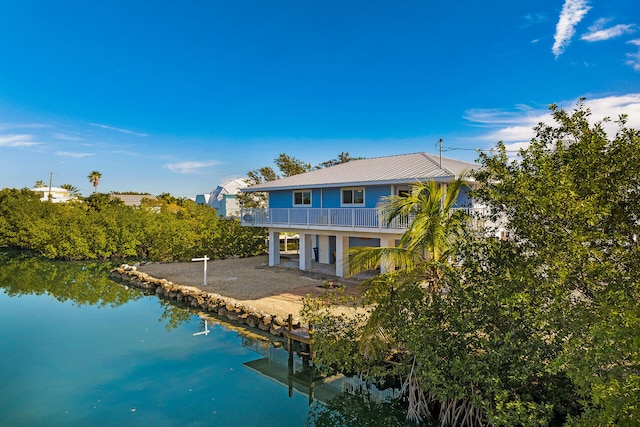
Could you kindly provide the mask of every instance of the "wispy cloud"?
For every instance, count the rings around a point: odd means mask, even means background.
[[[170,163],[163,165],[168,169],[173,172],[181,174],[190,174],[201,173],[205,169],[216,165],[220,163],[214,159],[209,161],[187,161],[175,163]]]
[[[631,24],[619,24],[611,27],[605,28],[605,25],[610,21],[604,18],[599,20],[589,28],[589,32],[581,36],[581,40],[591,42],[607,40],[626,34],[632,33],[636,31],[635,25]]]
[[[520,26],[524,28],[539,24],[546,22],[548,18],[544,14],[538,13],[529,13],[523,17],[523,21],[524,21],[523,25]]]
[[[572,38],[575,33],[575,27],[584,17],[591,8],[588,4],[588,0],[565,0],[559,19],[556,25],[556,29],[552,51],[556,58],[563,53],[566,48],[570,43]]]
[[[0,135],[0,146],[9,147],[14,147],[33,146],[40,145],[40,143],[33,140],[34,136],[29,134],[14,134],[12,135]]]
[[[147,137],[149,135],[145,133],[141,133],[121,128],[106,125],[97,123],[89,123],[89,125],[97,127],[104,129],[132,135],[143,137]]]
[[[17,129],[40,129],[52,127],[50,124],[42,123],[10,123],[4,122],[6,123],[0,123],[0,130]]]
[[[53,138],[58,140],[71,141],[81,141],[84,139],[83,138],[65,133],[58,132],[54,132],[52,135]]]
[[[475,109],[467,111],[465,118],[478,126],[487,128],[487,132],[477,138],[492,144],[498,141],[504,142],[508,149],[515,150],[526,146],[535,135],[533,128],[540,123],[552,123],[553,121],[548,108],[535,108],[521,105],[517,107],[515,111],[507,111],[487,109]],[[637,129],[640,125],[640,93],[633,93],[624,95],[587,99],[585,103],[586,107],[590,109],[592,121],[599,121],[607,117],[615,120],[624,113],[628,116],[627,126]],[[614,135],[617,129],[617,124],[612,122],[603,123],[604,128],[610,136]],[[568,111],[574,108],[576,100],[558,103],[559,107],[564,108]]]
[[[92,156],[96,154],[94,153],[87,153],[75,152],[61,151],[57,151],[55,154],[58,156],[64,157],[77,158],[82,158]]]
[[[637,46],[638,50],[633,53],[626,53],[628,59],[626,62],[626,64],[632,67],[636,71],[640,71],[640,39],[636,39],[626,42],[630,44]]]

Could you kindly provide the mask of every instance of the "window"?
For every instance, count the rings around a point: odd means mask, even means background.
[[[409,197],[411,194],[411,188],[407,185],[400,185],[396,187],[396,195],[400,197]]]
[[[364,205],[364,188],[354,188],[352,189],[342,189],[342,205]]]
[[[303,191],[294,191],[293,194],[293,205],[296,206],[310,206],[311,204],[311,191],[307,190]]]

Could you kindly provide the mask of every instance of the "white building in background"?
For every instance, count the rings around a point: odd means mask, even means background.
[[[240,208],[237,196],[241,189],[247,187],[247,183],[243,179],[237,178],[226,182],[218,186],[209,194],[208,203],[209,206],[217,210],[219,216],[228,217],[240,217]]]
[[[210,194],[197,194],[194,200],[196,204],[201,205],[209,205]]]
[[[74,198],[70,194],[69,190],[63,188],[57,187],[52,187],[46,186],[44,187],[40,187],[32,188],[31,191],[40,194],[40,201],[48,201],[50,200],[55,203],[62,202],[66,202]]]

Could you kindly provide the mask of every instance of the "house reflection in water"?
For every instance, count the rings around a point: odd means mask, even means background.
[[[349,377],[339,374],[327,377],[323,376],[309,363],[308,359],[298,355],[303,349],[294,347],[294,355],[290,358],[289,353],[285,347],[276,345],[274,343],[243,336],[242,345],[260,354],[265,357],[242,364],[247,368],[288,388],[290,398],[295,391],[308,396],[310,407],[315,400],[326,403],[342,392],[357,393],[366,393],[374,400],[381,402],[399,396],[399,389],[392,389],[378,390],[376,387],[361,380],[357,376]],[[301,343],[296,343],[298,347]]]

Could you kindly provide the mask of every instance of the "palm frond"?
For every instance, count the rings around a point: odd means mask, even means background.
[[[414,252],[402,247],[355,247],[349,250],[349,259],[347,272],[350,276],[367,271],[375,270],[381,267],[383,262],[396,268],[409,269],[425,260],[421,253]]]

